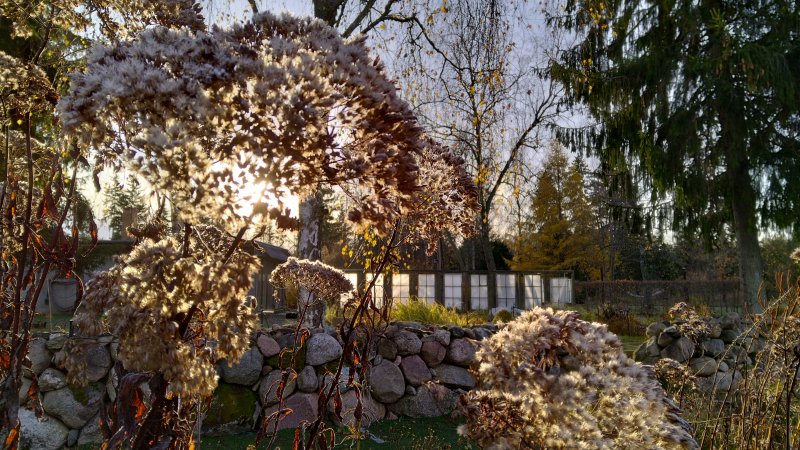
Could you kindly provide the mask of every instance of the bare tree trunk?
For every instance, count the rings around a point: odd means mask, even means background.
[[[736,171],[745,173],[734,174],[731,179],[732,189],[732,208],[736,234],[739,270],[744,298],[744,303],[754,312],[760,312],[761,308],[758,299],[758,293],[762,280],[763,269],[756,225],[755,200],[755,192],[750,181],[748,170],[741,167]]]
[[[487,270],[492,271],[496,271],[496,266],[492,249],[490,234],[490,228],[488,222],[488,217],[483,220],[482,221],[480,229],[480,246],[481,246]]]
[[[321,256],[321,243],[320,234],[322,221],[325,216],[324,202],[321,193],[317,190],[302,200],[299,207],[299,216],[301,227],[298,239],[298,254],[300,258],[311,260],[319,260]],[[297,304],[298,312],[302,311],[306,304],[310,304],[305,314],[304,325],[310,328],[316,328],[322,325],[325,313],[325,305],[323,299],[316,299],[311,293],[301,288]]]

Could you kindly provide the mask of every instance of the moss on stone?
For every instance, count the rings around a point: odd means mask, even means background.
[[[294,348],[288,347],[282,350],[279,354],[266,359],[266,364],[276,369],[290,368]],[[305,366],[307,347],[308,346],[304,345],[298,348],[293,367],[292,368],[299,372]]]
[[[89,401],[89,394],[88,390],[89,386],[78,386],[70,383],[67,387],[71,392],[76,401],[82,404],[86,405]]]

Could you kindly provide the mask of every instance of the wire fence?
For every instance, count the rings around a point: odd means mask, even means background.
[[[685,302],[697,306],[707,307],[711,313],[718,314],[731,311],[742,312],[744,307],[740,279],[730,279],[726,280],[703,280],[641,281],[625,280],[605,282],[599,281],[574,281],[574,302],[593,308],[608,304],[627,307],[638,314],[654,316],[661,316],[676,303]]]

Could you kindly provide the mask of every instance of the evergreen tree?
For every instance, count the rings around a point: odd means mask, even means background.
[[[595,216],[586,194],[582,172],[583,163],[580,159],[571,165],[563,148],[556,143],[551,149],[544,164],[532,201],[533,217],[527,227],[528,236],[523,238],[521,246],[512,263],[513,268],[519,270],[575,270],[578,278],[598,278],[601,254],[595,233],[597,228]]]
[[[123,221],[123,217],[127,210],[131,210],[134,214],[132,223],[145,219],[147,209],[143,200],[139,183],[134,175],[129,175],[124,186],[121,183],[117,174],[114,174],[113,179],[106,188],[105,197],[106,204],[104,212],[106,222],[107,220],[112,234],[111,239],[122,239],[124,230]]]
[[[552,66],[552,74],[565,83],[571,102],[585,104],[599,125],[562,134],[565,140],[594,151],[604,164],[611,165],[632,157],[650,177],[659,197],[671,196],[674,201],[673,227],[699,231],[707,237],[722,235],[728,225],[735,230],[741,279],[751,304],[755,305],[762,269],[758,238],[758,223],[800,231],[800,183],[789,181],[800,179],[799,137],[800,77],[800,7],[793,1],[700,0],[696,1],[569,0],[564,14],[552,17],[551,23],[577,33],[583,40],[562,55],[561,62]]]

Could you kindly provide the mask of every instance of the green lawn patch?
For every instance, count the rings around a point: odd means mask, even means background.
[[[420,419],[402,418],[395,420],[384,420],[372,426],[369,430],[369,434],[377,439],[366,437],[359,441],[348,435],[348,431],[343,429],[337,430],[336,439],[336,449],[380,449],[387,450],[391,449],[404,450],[418,449],[422,450],[445,449],[478,449],[476,445],[457,434],[456,428],[462,422],[446,417]],[[255,444],[255,434],[243,434],[231,436],[204,437],[198,448],[202,450],[245,449]],[[278,433],[277,439],[270,450],[284,450],[293,448],[294,430],[283,430]],[[262,443],[257,450],[267,450],[267,443]]]
[[[622,342],[624,350],[627,355],[631,357],[636,349],[643,343],[647,340],[647,336],[618,336]]]

